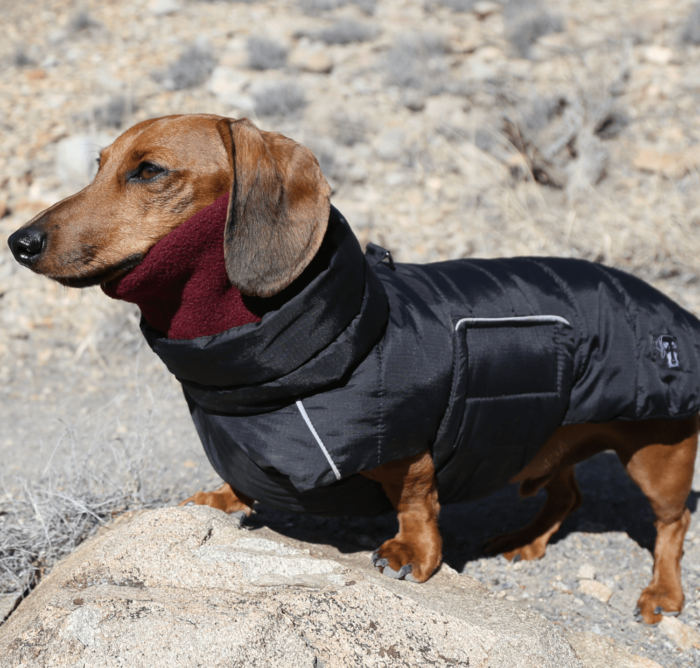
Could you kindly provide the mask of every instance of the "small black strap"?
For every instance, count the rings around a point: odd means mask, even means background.
[[[386,260],[391,270],[395,270],[395,265],[390,251],[376,244],[370,242],[367,245],[365,255],[371,267],[373,267]]]

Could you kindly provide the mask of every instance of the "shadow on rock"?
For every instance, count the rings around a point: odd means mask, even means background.
[[[550,542],[554,545],[575,531],[588,533],[625,532],[642,547],[652,552],[655,540],[654,517],[648,502],[637,486],[627,475],[615,454],[606,451],[577,466],[577,479],[584,498],[583,505],[566,520]],[[483,543],[493,535],[520,529],[533,519],[544,502],[547,494],[542,491],[537,496],[525,499],[519,497],[517,484],[509,486],[492,495],[477,501],[446,506],[442,509],[440,521],[445,563],[460,572],[468,562],[485,557]],[[325,518],[284,512],[263,506],[256,506],[256,513],[245,522],[252,531],[264,525],[292,538],[312,543],[329,544],[346,554],[366,550],[374,550],[397,532],[398,526],[395,516],[390,512],[373,518]],[[700,493],[692,491],[687,503],[692,512],[696,510]]]

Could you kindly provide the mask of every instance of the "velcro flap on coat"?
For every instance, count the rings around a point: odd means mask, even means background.
[[[452,456],[438,472],[442,489],[468,492],[469,499],[484,496],[505,484],[534,457],[541,446],[560,424],[567,408],[572,376],[573,360],[570,349],[571,328],[559,322],[530,322],[516,318],[464,323],[455,330],[455,360],[451,404],[439,437],[453,439]],[[460,499],[440,496],[442,502],[454,502]]]

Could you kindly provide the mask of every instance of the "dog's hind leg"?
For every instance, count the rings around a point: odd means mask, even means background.
[[[691,488],[697,445],[697,432],[679,442],[648,445],[631,453],[629,447],[618,453],[629,475],[639,486],[649,501],[656,518],[655,525],[657,533],[654,551],[654,567],[652,581],[642,593],[638,601],[638,615],[647,625],[660,622],[663,614],[677,615],[681,611],[684,601],[681,579],[681,562],[684,538],[691,521],[690,512],[686,506],[686,501]]]
[[[254,500],[241,493],[236,491],[227,483],[226,483],[213,492],[198,492],[189,498],[180,503],[179,506],[190,505],[206,505],[223,511],[230,514],[243,511],[246,516],[250,516],[252,512],[252,507]]]
[[[550,538],[560,527],[565,518],[582,504],[582,495],[578,487],[573,466],[566,466],[554,472],[544,484],[533,486],[529,480],[522,482],[521,495],[529,496],[535,493],[543,486],[547,492],[547,498],[536,518],[521,530],[496,536],[487,541],[485,548],[487,552],[494,554],[502,553],[509,560],[517,559],[528,560],[538,559],[544,556]]]

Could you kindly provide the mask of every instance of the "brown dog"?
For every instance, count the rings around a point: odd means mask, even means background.
[[[311,152],[279,134],[261,132],[247,120],[235,121],[211,115],[190,115],[148,120],[133,127],[101,152],[99,172],[90,186],[44,211],[9,238],[12,251],[20,263],[69,287],[85,287],[115,281],[140,263],[151,247],[196,213],[230,190],[240,220],[246,222],[225,238],[225,262],[231,282],[245,295],[268,297],[278,293],[300,276],[320,247],[326,227],[309,223],[327,218],[329,189]],[[543,557],[550,537],[582,502],[573,467],[588,457],[608,449],[616,451],[627,471],[649,500],[656,516],[657,535],[653,580],[638,599],[641,617],[648,624],[659,622],[662,614],[679,614],[684,602],[680,573],[683,540],[691,519],[685,504],[691,487],[699,427],[697,418],[575,425],[560,427],[532,461],[510,481],[521,483],[521,494],[529,497],[545,487],[549,497],[537,517],[523,530],[491,539],[489,551],[527,560]],[[411,572],[413,579],[423,583],[441,563],[441,541],[437,523],[440,508],[431,453],[428,448],[422,453],[362,473],[380,484],[399,515],[399,534],[382,545],[375,555],[375,566],[398,573]],[[199,492],[186,501],[218,508],[226,512],[251,511],[254,500],[226,485],[211,493]],[[260,209],[274,209],[275,227],[253,220]]]

